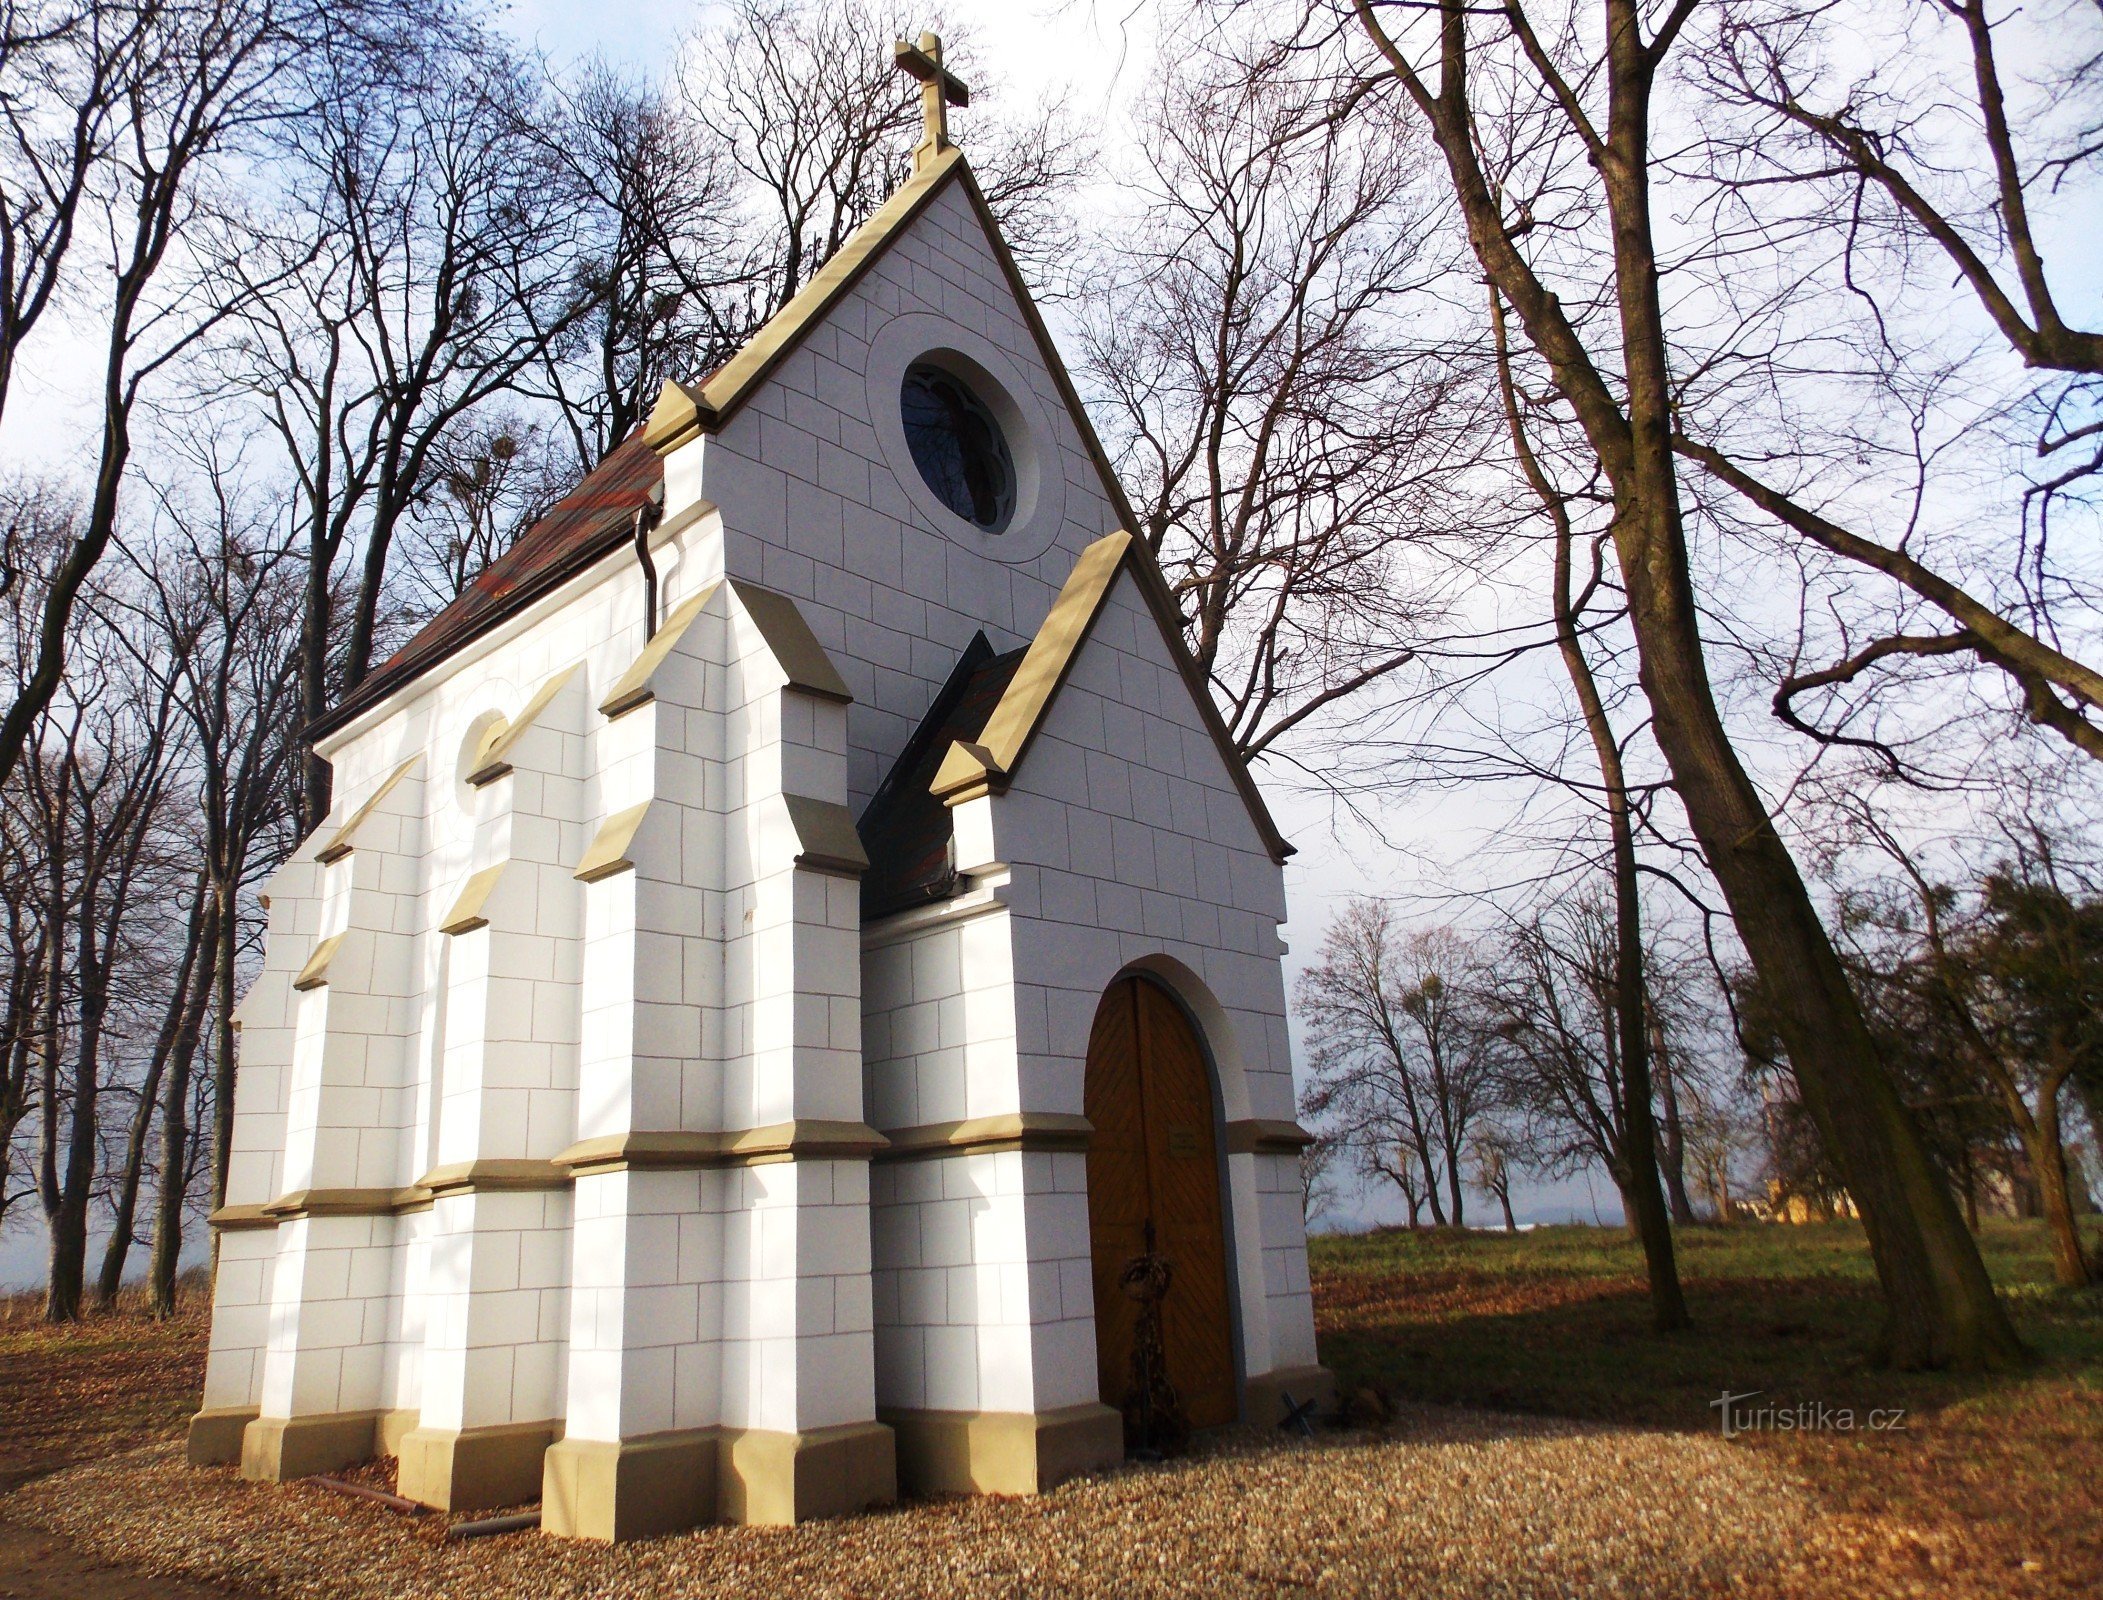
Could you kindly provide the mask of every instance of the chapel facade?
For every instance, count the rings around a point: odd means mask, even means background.
[[[942,112],[962,92],[927,36],[898,57],[925,85],[929,118],[910,179],[746,349],[700,382],[668,385],[649,422],[315,729],[337,804],[269,883],[267,952],[246,999],[207,1375],[189,1457],[277,1481],[393,1454],[401,1494],[454,1511],[540,1500],[547,1530],[617,1540],[714,1520],[793,1522],[920,1492],[1032,1492],[1119,1458],[1134,1310],[1117,1277],[1143,1251],[1174,1268],[1161,1316],[1168,1371],[1195,1426],[1278,1420],[1281,1394],[1318,1395],[1282,972],[1283,842],[1183,646],[1174,605]]]

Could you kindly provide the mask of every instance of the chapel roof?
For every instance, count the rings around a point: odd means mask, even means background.
[[[649,419],[418,634],[308,730],[314,738],[341,727],[481,635],[627,542],[637,507],[662,499],[663,457],[697,435],[719,431],[946,187],[957,184],[975,213],[1112,507],[1127,530],[1140,525],[962,151],[943,143],[733,358],[692,383],[667,382]],[[1176,605],[1147,546],[1126,533],[1107,536],[1085,551],[1045,626],[1005,672],[975,736],[934,740],[937,761],[928,776],[938,797],[953,802],[985,788],[1004,790],[1118,573],[1131,572],[1268,851],[1280,862],[1294,852],[1274,822],[1184,642]],[[925,818],[909,841],[920,847],[931,837]],[[944,814],[938,841],[946,859],[949,835]],[[905,878],[887,878],[901,894],[907,891]]]
[[[921,166],[729,360],[692,382],[666,381],[651,416],[462,593],[307,731],[315,739],[343,726],[534,600],[619,547],[628,536],[636,507],[661,495],[664,456],[700,433],[720,430],[951,181],[960,181],[983,221],[1041,347],[1051,345],[959,148],[947,145]],[[1100,469],[1111,482],[1106,458],[1084,423],[1083,434]],[[1055,375],[1073,410],[1080,406],[1062,367],[1054,362]]]
[[[569,578],[631,539],[635,512],[659,499],[663,477],[663,460],[638,430],[617,446],[565,496],[406,643],[309,729],[316,737],[343,724]]]

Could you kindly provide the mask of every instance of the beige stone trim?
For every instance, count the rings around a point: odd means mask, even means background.
[[[431,1193],[418,1186],[397,1189],[372,1188],[307,1189],[289,1193],[256,1209],[273,1225],[305,1217],[371,1217],[396,1215],[430,1207]],[[263,1226],[259,1223],[243,1225]]]
[[[1011,1150],[1067,1152],[1085,1152],[1094,1129],[1084,1115],[1023,1111],[886,1131],[889,1147],[874,1157],[879,1161],[912,1160]]]
[[[438,929],[441,934],[449,936],[461,935],[487,926],[489,920],[484,910],[508,863],[499,863],[476,872],[469,877]]]
[[[497,1158],[484,1158],[469,1162],[449,1163],[434,1168],[418,1181],[417,1188],[427,1192],[432,1198],[457,1193],[541,1191],[567,1188],[572,1180],[569,1172],[552,1160]]]
[[[284,1418],[261,1416],[249,1423],[242,1434],[241,1476],[254,1481],[282,1482],[334,1470],[366,1460],[376,1454],[378,1425],[385,1414],[374,1410]]]
[[[884,1423],[870,1421],[798,1433],[706,1427],[618,1441],[562,1439],[546,1451],[542,1487],[542,1529],[559,1535],[613,1542],[671,1532],[712,1521],[786,1525],[818,1517],[852,1513],[896,1498],[896,1469],[892,1432]]]
[[[332,835],[329,840],[316,854],[316,860],[323,864],[329,864],[352,852],[355,833],[386,797],[423,759],[420,754],[404,762],[393,771]]]
[[[565,1438],[552,1445],[543,1455],[542,1531],[560,1536],[616,1542],[673,1532],[711,1521],[716,1517],[719,1430],[713,1427],[658,1434],[619,1442]]]
[[[792,598],[743,580],[730,579],[730,587],[787,678],[789,688],[847,705],[853,696]]]
[[[866,1159],[886,1145],[886,1137],[864,1123],[805,1119],[745,1130],[633,1132],[581,1140],[553,1158],[554,1164],[579,1175],[635,1169],[690,1170],[779,1163],[799,1159]]]
[[[859,877],[870,866],[851,812],[845,805],[800,795],[782,795],[800,847],[795,865],[835,875]]]
[[[328,968],[344,938],[341,932],[321,940],[315,947],[294,980],[291,987],[296,991],[303,992],[327,986]]]
[[[1020,1495],[1042,1493],[1067,1479],[1118,1464],[1124,1455],[1122,1418],[1107,1405],[1091,1402],[1040,1414],[886,1409],[878,1415],[896,1434],[897,1471],[901,1490],[913,1495],[988,1493]]]
[[[651,636],[630,666],[615,683],[600,704],[601,713],[611,720],[654,700],[653,677],[720,586],[720,582],[710,582],[674,609]]]
[[[952,174],[964,172],[960,153],[952,145],[902,186],[851,236],[789,304],[768,321],[736,355],[701,384],[666,383],[646,424],[645,438],[661,457],[704,432],[718,431],[785,357],[789,355],[931,202]]]
[[[398,1457],[402,1440],[422,1423],[420,1411],[415,1408],[403,1408],[383,1413],[376,1424],[377,1454]]]
[[[718,1511],[723,1520],[736,1523],[785,1526],[816,1518],[849,1514],[897,1499],[895,1444],[891,1428],[871,1420],[797,1433],[745,1430],[724,1432],[718,1459]]]
[[[480,787],[514,770],[508,755],[557,696],[582,669],[580,662],[562,670],[545,681],[515,720],[501,724],[491,730],[492,736],[481,753],[478,763],[465,779],[469,785]]]
[[[259,1416],[259,1407],[202,1408],[190,1418],[186,1442],[186,1458],[189,1465],[196,1467],[240,1464],[243,1453],[243,1436],[247,1425]]]
[[[955,739],[948,750],[931,786],[931,791],[953,807],[992,793],[1005,792],[1009,776],[996,755],[982,743]]]
[[[1297,1154],[1301,1149],[1315,1142],[1315,1136],[1291,1119],[1269,1119],[1251,1118],[1228,1122],[1224,1128],[1227,1154],[1264,1153]]]
[[[573,873],[581,882],[590,883],[633,869],[634,863],[629,854],[635,837],[648,813],[650,801],[645,802],[609,816],[599,829]]]
[[[974,745],[953,743],[931,786],[933,794],[954,804],[983,792],[1002,790],[1022,760],[1049,705],[1085,641],[1134,540],[1128,532],[1117,532],[1094,541],[1083,551]]]
[[[1288,1391],[1297,1403],[1315,1399],[1318,1411],[1325,1413],[1334,1410],[1336,1381],[1330,1370],[1320,1366],[1304,1366],[1247,1376],[1243,1385],[1243,1421],[1257,1427],[1270,1427],[1282,1422],[1284,1417],[1284,1396]]]
[[[262,1211],[281,1222],[307,1217],[391,1215],[397,1191],[390,1188],[357,1188],[313,1189],[309,1188],[288,1193],[266,1204]]]
[[[420,1503],[451,1512],[483,1510],[532,1502],[542,1494],[545,1456],[562,1432],[560,1422],[550,1420],[453,1430],[418,1426],[400,1438],[397,1493]]]
[[[1082,647],[1119,572],[1130,571],[1259,834],[1273,858],[1281,862],[1294,851],[1282,837],[1217,712],[1208,686],[1191,661],[1181,635],[1179,613],[1148,547],[1128,532],[1120,531],[1099,538],[1084,549],[977,741],[953,741],[929,789],[951,807],[988,795],[1005,792]]]
[[[272,1229],[277,1226],[278,1218],[267,1213],[263,1205],[225,1205],[209,1214],[207,1219],[209,1227],[222,1232],[248,1231]]]

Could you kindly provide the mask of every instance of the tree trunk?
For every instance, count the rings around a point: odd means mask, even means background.
[[[1661,1147],[1662,1171],[1672,1222],[1679,1226],[1693,1225],[1698,1220],[1686,1188],[1684,1164],[1684,1136],[1676,1090],[1676,1073],[1665,1054],[1654,1026],[1655,1059],[1661,1064],[1658,1078],[1663,1110]]]
[[[1854,994],[1792,858],[1727,736],[1707,674],[1669,436],[1673,399],[1649,209],[1647,144],[1649,85],[1634,0],[1610,0],[1610,124],[1603,173],[1612,219],[1628,401],[1627,457],[1614,485],[1613,533],[1655,734],[1687,815],[1762,983],[1779,1001],[1775,1018],[1803,1100],[1840,1167],[1867,1231],[1888,1307],[1877,1354],[1900,1368],[2003,1368],[2026,1359],[1976,1248],[1878,1054]]]
[[[1498,1188],[1496,1196],[1500,1203],[1504,1221],[1505,1230],[1509,1233],[1517,1233],[1517,1227],[1509,1196],[1509,1185]]]
[[[150,1063],[127,1132],[124,1160],[113,1204],[112,1231],[106,1243],[96,1287],[95,1302],[98,1309],[106,1311],[116,1308],[130,1245],[134,1242],[137,1199],[142,1180],[144,1155],[151,1129],[166,1057],[158,1050]]]
[[[334,549],[327,544],[325,513],[318,507],[314,513],[303,607],[299,706],[302,728],[312,725],[328,708],[328,645],[332,611],[329,581]],[[297,830],[302,837],[317,828],[331,805],[332,768],[313,749],[311,743],[303,741],[300,754],[300,779],[297,794]]]
[[[96,895],[82,894],[79,913],[79,1034],[74,1051],[71,1115],[67,1132],[65,1167],[47,1211],[49,1245],[45,1320],[56,1323],[79,1321],[82,1310],[89,1211],[98,1149],[100,1044],[109,1000],[107,979],[97,958]],[[56,1146],[57,1103],[48,1098],[44,1109],[51,1145]],[[54,980],[54,1012],[59,998]],[[56,1048],[55,1025],[51,1044]]]
[[[1432,1215],[1434,1227],[1446,1228],[1448,1220],[1440,1195],[1436,1165],[1425,1150],[1420,1150],[1419,1155],[1424,1171],[1427,1189],[1426,1200]]]
[[[2056,1281],[2064,1286],[2084,1286],[2091,1277],[2073,1207],[2058,1099],[2060,1082],[2049,1078],[2039,1093],[2039,1105],[2022,1127],[2038,1192],[2040,1210],[2050,1232]]]
[[[1719,1165],[1710,1171],[1711,1204],[1717,1224],[1728,1224],[1735,1220],[1735,1207],[1730,1193],[1725,1169]]]
[[[162,1319],[173,1316],[176,1308],[176,1280],[183,1238],[182,1212],[186,1195],[189,1161],[189,1102],[190,1084],[205,1008],[212,992],[208,978],[216,975],[218,947],[225,937],[215,895],[206,922],[192,993],[186,996],[180,1027],[171,1052],[163,1102],[161,1170],[153,1232],[150,1274],[152,1316]]]
[[[1446,1143],[1448,1194],[1451,1211],[1452,1225],[1457,1228],[1465,1226],[1463,1190],[1460,1153],[1452,1140],[1448,1139]]]
[[[1556,532],[1553,600],[1558,650],[1575,693],[1600,772],[1609,828],[1616,925],[1614,1000],[1624,1099],[1617,1178],[1622,1188],[1625,1218],[1644,1246],[1655,1329],[1670,1332],[1691,1323],[1678,1279],[1670,1222],[1660,1187],[1649,1062],[1649,1023],[1636,850],[1622,755],[1579,636],[1572,592],[1573,529],[1563,497],[1556,491],[1528,441],[1510,371],[1502,299],[1493,286],[1491,308],[1502,397],[1515,448],[1530,484],[1550,516]]]
[[[199,960],[208,912],[206,875],[200,871],[193,882],[184,950],[128,1132],[125,1157],[113,1208],[113,1224],[99,1273],[96,1300],[102,1310],[115,1308],[130,1247],[135,1242],[137,1201],[142,1181],[144,1155],[163,1076],[188,1020],[194,1036],[193,1000],[205,986],[207,974]]]
[[[1880,1059],[1855,996],[1795,864],[1728,739],[1707,674],[1670,440],[1675,395],[1661,305],[1648,190],[1650,93],[1656,65],[1636,0],[1605,0],[1607,131],[1587,152],[1600,177],[1611,231],[1622,379],[1617,395],[1561,306],[1519,253],[1479,162],[1467,86],[1468,8],[1456,0],[1441,0],[1441,81],[1434,97],[1390,40],[1382,49],[1430,122],[1454,181],[1473,249],[1491,280],[1513,303],[1583,429],[1613,490],[1611,529],[1654,732],[1692,829],[1726,900],[1757,976],[1777,1002],[1777,1027],[1800,1091],[1863,1216],[1887,1307],[1876,1353],[1899,1367],[2010,1368],[2027,1360],[1963,1220]],[[1358,0],[1358,16],[1381,39],[1369,0]]]
[[[228,933],[218,941],[216,952],[213,1065],[214,1133],[211,1190],[213,1210],[225,1205],[234,1125],[236,1062],[238,1028],[234,1014],[238,930],[235,925],[235,888],[224,879],[217,885],[219,922]]]

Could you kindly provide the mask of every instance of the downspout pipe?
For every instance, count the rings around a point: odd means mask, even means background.
[[[651,499],[637,508],[633,519],[633,544],[643,580],[645,639],[653,638],[658,626],[658,576],[649,545],[649,535],[661,519],[661,506],[658,489]]]

